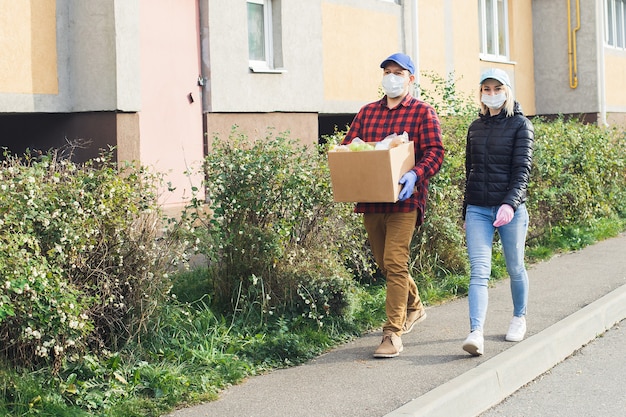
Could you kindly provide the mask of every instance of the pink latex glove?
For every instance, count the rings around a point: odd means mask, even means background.
[[[498,227],[503,226],[509,223],[513,219],[514,215],[514,210],[511,205],[506,204],[502,204],[499,209],[497,213],[495,222],[493,224],[494,227]]]

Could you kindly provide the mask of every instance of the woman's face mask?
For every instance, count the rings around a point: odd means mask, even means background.
[[[491,95],[487,94],[481,94],[481,102],[491,109],[498,109],[502,107],[506,100],[506,96],[504,92],[500,93]]]
[[[406,79],[405,77],[392,74],[388,74],[383,77],[382,84],[383,89],[385,93],[388,97],[393,98],[400,96],[404,92]]]

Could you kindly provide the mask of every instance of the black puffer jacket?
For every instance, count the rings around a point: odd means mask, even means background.
[[[505,203],[510,205],[515,209],[526,200],[527,189],[531,168],[534,137],[534,129],[532,124],[523,114],[518,103],[515,103],[514,116],[507,117],[503,110],[496,116],[482,115],[470,125],[467,136],[466,151],[466,179],[463,209],[463,219],[468,204],[482,206],[498,206]]]

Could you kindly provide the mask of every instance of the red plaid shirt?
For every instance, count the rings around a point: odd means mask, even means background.
[[[405,201],[399,201],[395,203],[356,203],[355,212],[360,213],[381,213],[408,212],[419,209],[418,218],[418,225],[423,222],[428,191],[429,178],[435,175],[439,170],[442,164],[444,156],[444,151],[439,120],[435,110],[427,103],[417,99],[408,94],[399,105],[392,109],[387,108],[387,97],[363,106],[355,117],[342,143],[349,144],[354,138],[358,137],[367,142],[379,141],[391,134],[395,133],[399,135],[406,131],[409,137],[415,143],[415,158],[416,164],[413,170],[417,175],[417,191]]]

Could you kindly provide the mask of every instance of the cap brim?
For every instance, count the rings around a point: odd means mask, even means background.
[[[499,82],[503,85],[508,85],[506,81],[496,76],[488,76],[481,80],[479,84],[483,84],[486,80],[491,79],[495,80]]]
[[[384,68],[383,69],[387,66],[388,63],[392,62],[396,64],[405,70],[409,71],[412,75],[413,71],[409,68],[406,68],[403,64],[393,59],[387,59],[381,63],[380,68]]]

